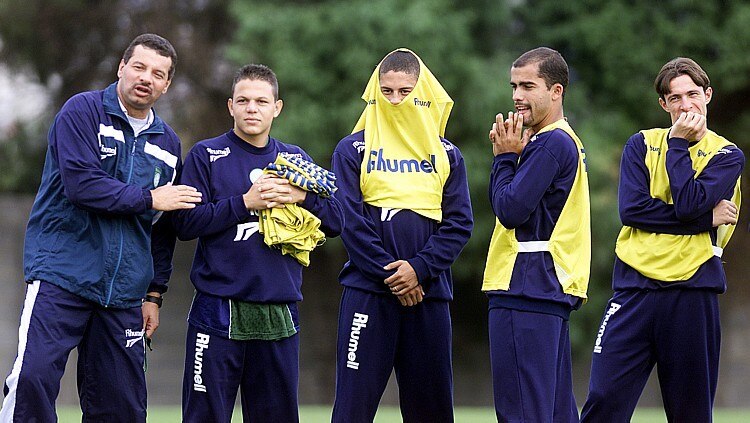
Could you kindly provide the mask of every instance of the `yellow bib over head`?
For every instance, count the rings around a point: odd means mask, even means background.
[[[397,49],[413,54],[419,62],[420,74],[412,92],[398,104],[394,105],[381,93],[379,75],[381,63],[375,68],[362,97],[366,106],[352,133],[364,130],[365,147],[360,176],[360,185],[364,202],[375,206],[387,208],[409,209],[423,216],[438,221],[443,220],[441,207],[443,187],[451,170],[446,151],[441,141],[454,102],[417,55],[407,49]]]
[[[615,252],[620,259],[646,277],[665,282],[684,281],[690,279],[705,262],[715,255],[720,257],[735,229],[736,225],[722,225],[717,230],[717,244],[712,246],[709,232],[692,235],[678,235],[650,232],[627,226],[622,227],[617,240]],[[649,173],[650,183],[649,188],[651,197],[673,204],[666,164],[669,128],[659,128],[641,131],[646,145],[645,163]],[[688,148],[696,178],[699,176],[711,159],[724,148],[733,144],[719,135],[709,130],[703,138]],[[738,178],[732,199],[739,209],[741,201],[740,181]]]
[[[514,229],[505,228],[497,219],[491,240],[485,270],[482,291],[509,290],[511,278],[517,255],[523,253],[548,251],[552,257],[556,275],[564,293],[586,299],[590,272],[591,250],[590,200],[584,148],[580,140],[566,121],[561,119],[541,129],[538,134],[558,129],[565,131],[575,143],[579,152],[576,175],[570,192],[549,240],[519,242],[516,238]]]

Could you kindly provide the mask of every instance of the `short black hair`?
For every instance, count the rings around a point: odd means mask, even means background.
[[[704,91],[710,87],[710,80],[707,74],[697,62],[689,58],[682,57],[678,57],[664,64],[654,81],[654,87],[660,98],[664,100],[666,96],[671,92],[670,85],[672,80],[682,75],[688,75],[696,85],[700,86]]]
[[[279,100],[279,90],[278,81],[276,75],[270,67],[262,64],[248,64],[241,67],[235,74],[232,85],[231,98],[233,98],[236,85],[239,82],[246,79],[251,80],[259,80],[267,82],[271,85],[273,90],[274,100]]]
[[[379,72],[379,77],[391,71],[398,72],[402,72],[414,76],[418,79],[420,72],[420,65],[416,56],[411,52],[404,50],[396,50],[385,57],[380,65]]]
[[[171,80],[174,74],[177,60],[177,54],[174,48],[170,42],[164,38],[158,35],[149,33],[145,33],[138,36],[133,40],[123,53],[122,61],[126,63],[130,60],[136,47],[140,45],[155,51],[162,56],[167,57],[171,59],[171,63],[168,75],[168,80]]]
[[[564,97],[569,81],[569,69],[566,62],[560,53],[553,49],[546,47],[538,47],[523,54],[513,62],[512,67],[518,68],[533,64],[538,64],[538,74],[543,79],[548,89],[555,84],[562,84]]]

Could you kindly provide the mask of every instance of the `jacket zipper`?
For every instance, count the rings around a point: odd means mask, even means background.
[[[111,300],[111,297],[115,280],[119,272],[119,268],[122,260],[122,256],[124,240],[122,225],[121,220],[118,220],[118,225],[120,242],[117,263],[111,279],[106,302],[105,307],[108,307]],[[135,155],[138,138],[134,136],[133,145],[131,151],[130,163],[128,175],[126,182],[129,184],[132,178],[133,169],[134,167]]]

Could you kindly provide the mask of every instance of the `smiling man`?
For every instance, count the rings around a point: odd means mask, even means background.
[[[154,113],[152,106],[170,88],[177,55],[168,40],[150,33],[136,37],[124,52],[117,74],[120,79],[104,90],[81,93],[70,98],[56,116],[48,136],[49,143],[41,184],[28,221],[24,251],[24,268],[27,290],[19,332],[18,356],[5,383],[5,397],[0,415],[0,422],[56,421],[55,402],[69,353],[75,347],[78,351],[78,389],[84,421],[146,422],[145,339],[151,337],[159,323],[159,309],[170,273],[174,237],[159,212],[194,207],[201,195],[192,187],[171,185],[181,166],[180,142],[173,130]]]
[[[588,183],[583,145],[565,119],[563,112],[563,100],[568,84],[568,65],[557,51],[543,47],[523,53],[513,64],[510,72],[515,112],[509,112],[508,117],[498,114],[489,135],[495,157],[490,178],[489,194],[496,221],[489,250],[482,289],[489,297],[489,334],[495,405],[498,421],[521,422],[570,422],[579,420],[572,388],[572,376],[568,322],[571,311],[577,309],[585,298],[589,279],[591,250]]]
[[[621,164],[619,190],[619,211],[623,226],[617,240],[612,284],[614,293],[607,306],[594,347],[589,394],[582,412],[582,422],[629,422],[651,370],[656,365],[667,418],[675,422],[710,422],[718,377],[720,341],[720,320],[717,297],[728,288],[721,255],[734,230],[740,206],[740,175],[744,166],[744,155],[735,145],[707,128],[707,106],[714,95],[707,74],[696,62],[688,58],[677,58],[663,65],[654,82],[660,106],[670,115],[672,127],[644,130],[630,137],[624,148]]]
[[[174,220],[180,239],[199,239],[190,277],[196,291],[189,313],[182,400],[184,422],[230,422],[238,389],[241,393],[244,421],[272,422],[298,422],[299,324],[297,302],[302,300],[302,265],[294,257],[266,244],[259,230],[259,216],[262,210],[297,204],[320,219],[320,228],[326,236],[336,236],[342,231],[343,215],[340,204],[333,196],[326,198],[291,185],[288,180],[262,172],[281,152],[313,161],[302,148],[282,142],[270,136],[273,120],[281,113],[283,102],[279,97],[278,81],[273,71],[265,65],[251,64],[238,69],[227,106],[234,123],[233,129],[219,136],[198,142],[187,155],[181,181],[197,188],[204,195],[203,202],[193,209],[177,213]]]

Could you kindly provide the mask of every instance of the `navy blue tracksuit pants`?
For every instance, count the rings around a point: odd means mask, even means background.
[[[394,369],[398,383],[400,406],[403,422],[428,422],[437,423],[453,421],[452,371],[451,356],[451,325],[448,301],[426,300],[412,307],[403,307],[395,296],[389,294],[381,295],[352,288],[344,287],[339,316],[336,391],[332,421],[342,423],[357,423],[372,422],[391,373]]]
[[[629,422],[652,369],[656,366],[666,414],[669,422],[711,422],[713,403],[717,386],[720,344],[720,325],[717,293],[711,291],[696,289],[665,289],[661,290],[638,290],[616,291],[608,304],[595,342],[588,398],[583,408],[581,418],[582,422]]]
[[[578,422],[578,413],[573,392],[570,342],[569,338],[568,321],[557,315],[494,307],[489,310],[489,330],[491,363],[496,414],[499,422],[522,423],[526,422],[545,423],[561,423]]]
[[[299,333],[277,341],[257,340],[232,340],[206,333],[192,324],[188,324],[185,367],[182,392],[183,422],[208,423],[230,423],[238,389],[241,393],[242,413],[244,422],[278,422],[291,423],[298,422]]]
[[[84,422],[146,422],[146,387],[144,367],[145,349],[141,308],[121,309],[105,308],[66,291],[50,283],[36,281],[28,285],[19,331],[19,343],[18,354],[4,387],[5,396],[0,414],[0,422],[57,422],[55,403],[68,357],[73,347],[78,349],[77,383]]]

